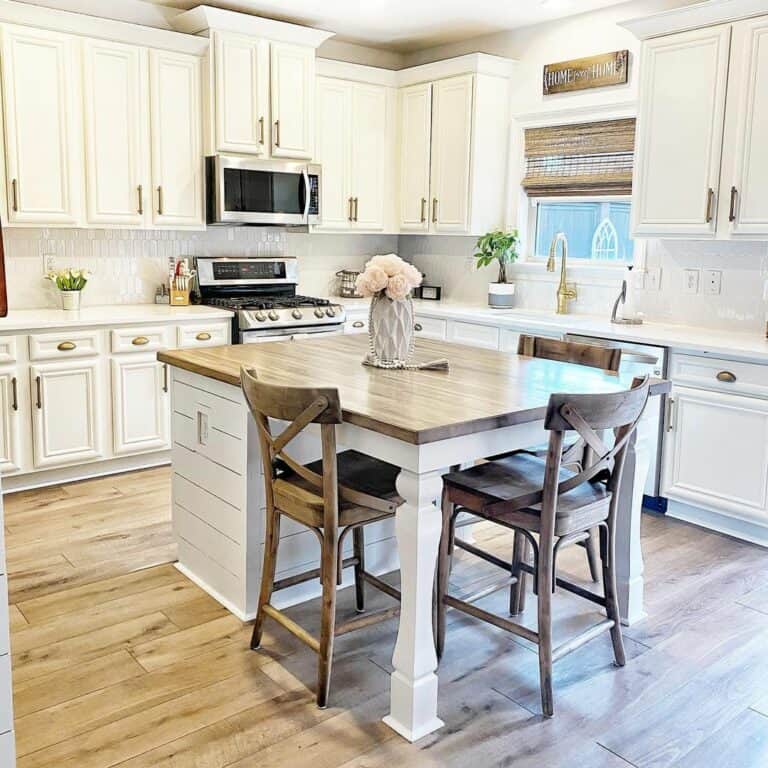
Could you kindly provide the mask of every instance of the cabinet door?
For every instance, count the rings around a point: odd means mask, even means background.
[[[79,220],[82,182],[82,163],[80,110],[76,71],[77,51],[75,38],[52,32],[4,25],[2,47],[9,213],[9,220],[14,223],[75,224]]]
[[[18,375],[16,369],[15,368],[0,369],[0,472],[5,474],[17,471],[21,468],[20,432],[21,426],[19,403]]]
[[[379,86],[358,84],[354,88],[352,98],[352,131],[350,144],[352,157],[352,195],[354,199],[354,227],[362,229],[384,229],[384,200],[387,129],[387,96],[385,88]]]
[[[120,455],[169,447],[169,429],[170,411],[169,407],[167,369],[153,354],[146,355],[141,354],[112,359],[112,380],[114,452]]]
[[[196,57],[151,49],[150,62],[152,173],[153,224],[161,226],[201,226],[203,222],[201,126],[200,93],[200,61]]]
[[[756,19],[743,21],[734,25],[731,49],[731,60],[726,122],[726,138],[724,144],[723,202],[720,207],[721,231],[744,235],[768,236],[768,143],[765,138],[768,127],[768,17],[763,16]]]
[[[635,235],[712,236],[715,230],[717,205],[727,204],[727,198],[719,201],[719,180],[731,26],[717,26],[647,41],[643,47],[641,71],[642,75],[632,211]]]
[[[304,46],[282,43],[271,43],[271,89],[272,155],[276,157],[311,158],[313,150],[314,97],[315,83],[315,49]]]
[[[267,151],[268,111],[268,43],[251,37],[214,32],[215,99],[215,130],[217,151],[262,155]]]
[[[676,500],[731,514],[764,516],[768,511],[768,401],[761,399],[677,386],[673,388],[669,425],[664,442],[664,468],[662,482],[662,494]]]
[[[431,157],[431,184],[432,196],[430,218],[432,230],[438,232],[467,232],[469,227],[469,194],[473,92],[473,75],[464,75],[439,81],[433,84],[432,146]]]
[[[321,77],[317,82],[317,105],[316,158],[322,166],[321,206],[322,222],[318,228],[345,229],[350,228],[352,217],[351,167],[351,130],[352,84],[341,80]]]
[[[401,129],[400,211],[400,227],[405,230],[427,231],[429,227],[430,167],[430,151],[432,116],[432,84],[420,84],[400,90]]]
[[[148,130],[146,50],[138,47],[97,40],[85,40],[83,47],[84,95],[86,166],[86,215],[89,224],[119,224],[141,226],[144,220],[145,198],[148,193],[149,176],[147,172],[148,148]]]
[[[31,387],[34,467],[40,468],[77,463],[83,461],[102,457],[101,436],[102,426],[100,408],[101,385],[98,359],[65,362],[31,366]]]

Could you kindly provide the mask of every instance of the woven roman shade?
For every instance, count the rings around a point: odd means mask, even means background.
[[[526,170],[522,185],[530,196],[609,195],[627,195],[631,193],[635,129],[635,118],[525,129],[525,150]]]

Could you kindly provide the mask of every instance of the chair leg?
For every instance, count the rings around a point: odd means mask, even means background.
[[[257,611],[251,641],[251,649],[255,650],[260,647],[262,635],[264,618],[263,606],[269,603],[273,592],[278,546],[279,542],[280,514],[278,510],[273,507],[267,510],[262,575]]]
[[[449,501],[447,492],[443,491],[442,500],[442,530],[438,554],[436,608],[435,633],[435,643],[438,662],[442,657],[445,644],[446,620],[446,608],[443,597],[447,594],[450,571],[450,562],[451,538],[453,531],[453,524],[454,504]]]
[[[601,568],[600,557],[598,551],[599,529],[594,528],[589,531],[589,537],[584,543],[586,549],[589,568],[591,577],[593,582],[599,583],[601,579]]]
[[[613,536],[608,530],[603,530],[603,546],[601,547],[602,563],[602,570],[607,617],[614,621],[614,626],[610,629],[616,666],[624,667],[626,663],[626,658],[622,634],[617,594],[615,564],[615,542]]]
[[[355,594],[356,600],[356,610],[359,614],[365,611],[365,583],[362,574],[365,569],[365,550],[364,527],[360,526],[352,530],[353,540],[353,553],[358,562],[354,567]]]
[[[528,542],[524,535],[516,531],[514,535],[512,567],[511,569],[512,577],[517,580],[510,586],[510,598],[509,613],[514,616],[523,613],[525,606],[525,598],[526,578],[527,574],[520,568],[520,564],[526,561],[528,549]]]
[[[547,717],[552,717],[554,713],[552,675],[553,662],[552,657],[552,622],[551,607],[553,587],[553,548],[550,541],[548,549],[543,539],[540,543],[539,559],[536,577],[538,589],[538,633],[539,637],[538,648],[540,679],[540,690],[543,715]]]
[[[333,652],[336,608],[338,547],[336,537],[326,531],[323,537],[321,574],[322,586],[322,605],[320,641],[318,668],[317,703],[320,708],[327,708],[328,701]]]

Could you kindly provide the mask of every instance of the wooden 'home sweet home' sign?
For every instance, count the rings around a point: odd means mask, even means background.
[[[619,51],[545,65],[543,71],[543,91],[544,95],[573,91],[626,83],[628,79],[628,70],[629,50]]]

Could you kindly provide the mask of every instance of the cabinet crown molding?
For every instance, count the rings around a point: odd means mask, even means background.
[[[463,74],[484,74],[493,76],[509,78],[512,74],[518,62],[513,59],[482,53],[471,53],[459,56],[402,69],[397,72],[399,86],[407,86],[429,81],[438,80]]]
[[[618,24],[631,32],[639,39],[643,40],[709,26],[733,22],[743,19],[768,14],[768,3],[764,0],[710,0],[666,11],[651,15],[627,20]]]
[[[178,32],[193,35],[207,35],[210,30],[233,32],[265,38],[274,41],[302,45],[316,48],[336,33],[253,15],[202,5],[175,16],[170,22]]]

